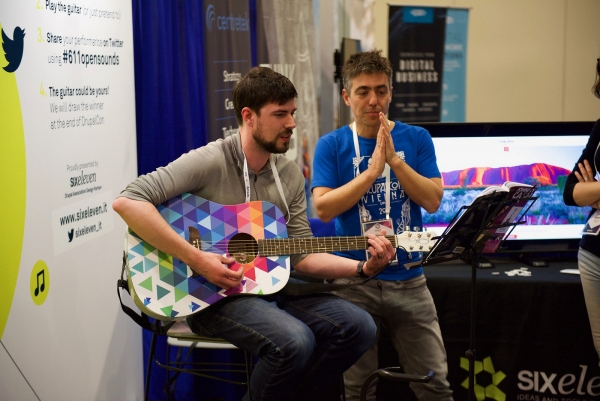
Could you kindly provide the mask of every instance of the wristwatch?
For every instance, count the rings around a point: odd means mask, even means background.
[[[366,260],[360,260],[357,266],[357,272],[360,277],[364,278],[368,278],[369,276],[366,275],[363,270],[363,267],[366,262]]]

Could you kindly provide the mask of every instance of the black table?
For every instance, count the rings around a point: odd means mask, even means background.
[[[534,400],[539,401],[600,400],[600,371],[597,354],[594,349],[579,275],[559,273],[564,269],[577,269],[576,262],[554,262],[548,267],[529,267],[523,264],[501,262],[491,269],[477,269],[476,298],[476,385],[485,400]],[[471,265],[452,262],[424,267],[427,282],[435,302],[448,356],[449,379],[457,401],[467,399],[468,361],[464,354],[469,348],[471,280]],[[415,400],[406,385],[383,383],[378,388],[379,400]],[[381,366],[391,366],[397,364],[391,356],[394,352],[384,337],[380,346]],[[505,273],[523,267],[527,268],[531,276],[510,276]]]

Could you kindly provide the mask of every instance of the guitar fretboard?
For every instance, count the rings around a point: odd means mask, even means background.
[[[345,237],[317,237],[261,239],[257,240],[259,253],[263,257],[272,256],[317,253],[326,252],[358,250],[366,250],[369,246],[368,237],[353,236]],[[398,247],[395,235],[385,236],[391,243],[394,248]]]

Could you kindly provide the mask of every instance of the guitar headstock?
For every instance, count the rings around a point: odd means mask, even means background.
[[[408,252],[429,252],[433,247],[437,241],[438,234],[433,231],[406,231],[401,234],[395,235],[396,243],[397,247],[400,247],[404,249]]]

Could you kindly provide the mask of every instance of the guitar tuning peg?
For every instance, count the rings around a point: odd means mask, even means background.
[[[414,226],[413,229],[415,232],[419,232],[420,230],[421,229],[417,226]]]

